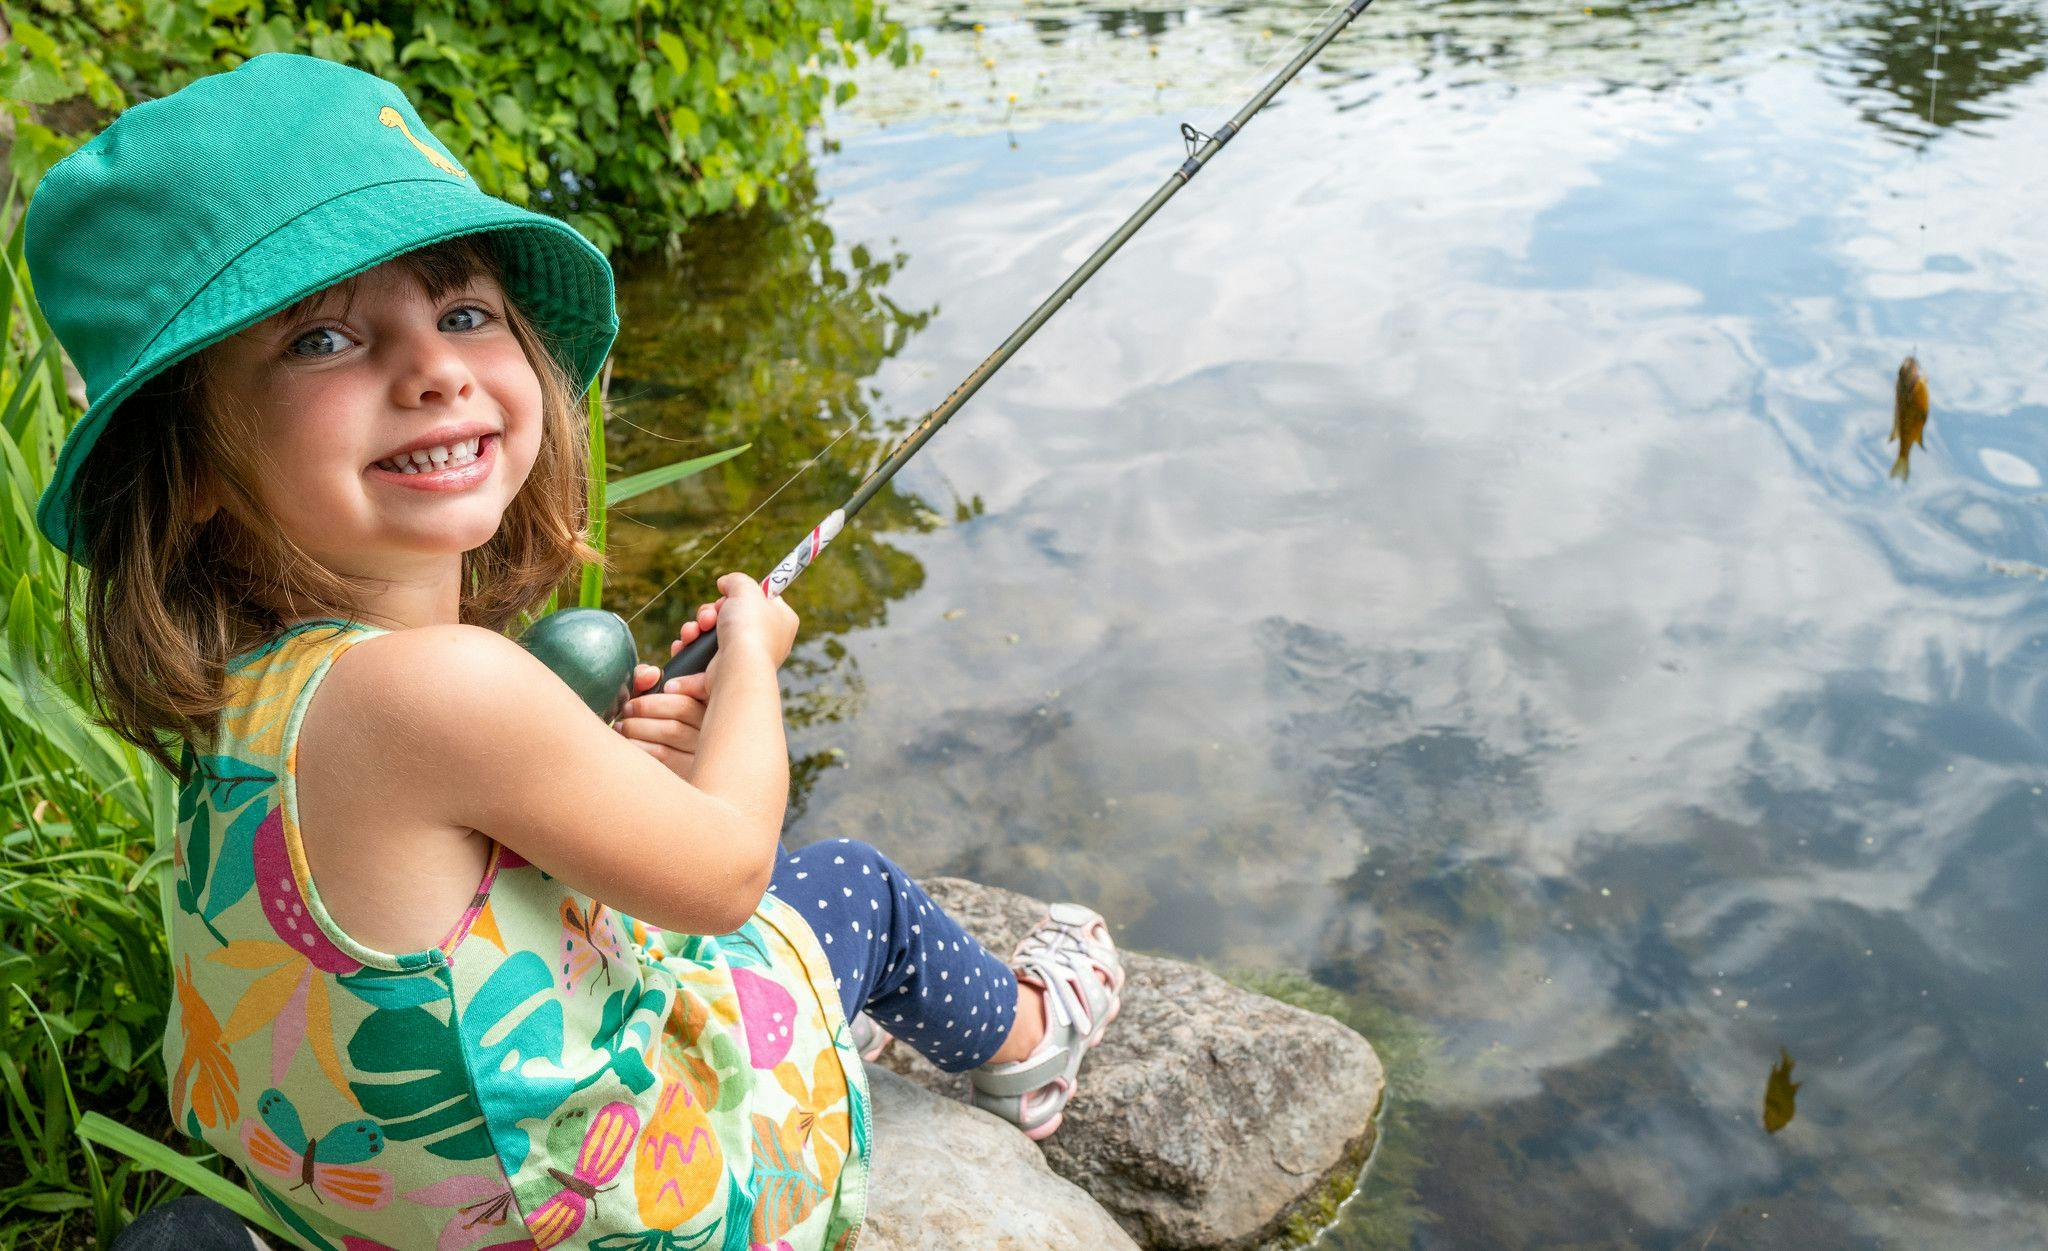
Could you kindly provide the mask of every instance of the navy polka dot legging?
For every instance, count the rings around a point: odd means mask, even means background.
[[[871,845],[847,839],[834,839],[806,846],[793,854],[780,846],[769,891],[800,910],[823,945],[848,1019],[864,1009],[879,1026],[906,1042],[945,1072],[962,1072],[985,1063],[1007,1039],[1015,1013],[1017,989],[1014,973],[951,918],[901,869]]]

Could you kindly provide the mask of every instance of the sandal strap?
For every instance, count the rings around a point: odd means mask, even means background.
[[[1124,977],[1121,961],[1103,919],[1092,910],[1075,904],[1056,903],[1017,947],[1011,964],[1019,981],[1042,989],[1047,1013],[1046,1035],[1035,1055],[1010,1064],[981,1066],[972,1072],[973,1104],[1014,1123],[1035,1139],[1053,1131],[1076,1089],[1079,1065],[1104,1022],[1116,1012]]]
[[[1004,1065],[985,1066],[973,1072],[972,1083],[976,1090],[995,1096],[1020,1096],[1028,1094],[1066,1074],[1070,1059],[1071,1046],[1055,1044],[1034,1057]]]
[[[1063,1074],[1054,1078],[1044,1086],[1023,1094],[998,1096],[978,1088],[972,1092],[972,1105],[989,1112],[1015,1125],[1029,1137],[1036,1139],[1044,1136],[1063,1116],[1065,1107],[1077,1089],[1076,1082]],[[1055,1091],[1054,1097],[1039,1099],[1034,1108],[1033,1097],[1039,1090]]]
[[[1044,990],[1049,1017],[1048,1033],[1065,1034],[1059,1041],[1066,1042],[1093,1034],[1096,1023],[1106,1017],[1116,992],[1098,975],[1099,963],[1076,952],[1029,954],[1014,968],[1019,978],[1040,985]]]
[[[1083,950],[1121,979],[1120,960],[1103,919],[1094,911],[1075,904],[1055,903],[1049,907],[1047,916],[1020,941],[1014,954],[1016,958],[1041,952],[1057,953],[1071,948]]]

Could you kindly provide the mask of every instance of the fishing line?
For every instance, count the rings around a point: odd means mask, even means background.
[[[1937,0],[1937,18],[1932,49],[1933,59],[1929,74],[1930,94],[1927,115],[1928,134],[1924,137],[1918,159],[1922,181],[1922,208],[1919,228],[1922,247],[1922,270],[1926,270],[1930,247],[1927,234],[1927,212],[1930,202],[1929,186],[1925,169],[1928,149],[1936,135],[1935,116],[1941,78],[1940,69],[1945,12],[1945,0]]]
[[[1925,447],[1924,434],[1932,401],[1924,372],[1920,369],[1917,340],[1899,367],[1894,387],[1893,426],[1886,442],[1897,441],[1900,449],[1888,476],[1905,481],[1910,477],[1910,456],[1913,446]],[[1945,0],[1936,0],[1937,11],[1931,51],[1931,65],[1925,76],[1929,86],[1925,133],[1915,163],[1921,183],[1921,205],[1919,227],[1921,250],[1921,276],[1927,274],[1932,256],[1927,227],[1932,194],[1926,168],[1928,150],[1939,133],[1935,123],[1941,76],[1940,64],[1945,28]]]
[[[865,412],[808,461],[791,475],[744,517],[725,532],[693,562],[625,619],[629,625],[706,559],[714,551],[821,459],[840,441],[866,421],[869,413]]]
[[[699,566],[721,546],[807,472],[848,435],[866,424],[873,411],[871,407],[861,403],[858,416],[825,446],[792,473],[765,498],[638,607],[625,621],[629,624],[643,614]],[[1291,35],[1260,65],[1236,78],[1227,89],[1232,97],[1243,91],[1246,85],[1265,75],[1284,57],[1290,58],[1296,54],[1296,46],[1329,20],[1332,15],[1351,0],[1331,0],[1318,13]],[[1157,177],[1156,169],[1148,167],[1136,170],[1103,198],[1106,202],[1118,199],[1146,176]],[[1197,138],[1212,139],[1211,133],[1183,123],[1181,133],[1193,155]],[[824,545],[813,530],[814,553]],[[1221,124],[1210,123],[1221,130]]]

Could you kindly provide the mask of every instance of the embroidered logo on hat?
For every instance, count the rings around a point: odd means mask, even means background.
[[[387,105],[380,109],[378,119],[384,126],[397,128],[432,164],[446,172],[462,178],[467,178],[466,172],[422,142],[411,133],[404,120],[397,110]]]

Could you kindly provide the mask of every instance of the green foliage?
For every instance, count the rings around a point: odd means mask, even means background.
[[[113,113],[264,52],[293,50],[352,65],[400,83],[433,130],[487,192],[569,221],[606,251],[672,245],[689,219],[762,200],[782,209],[789,194],[780,179],[806,159],[805,132],[821,114],[828,88],[824,67],[884,54],[900,67],[914,54],[901,25],[883,20],[877,0],[717,0],[689,5],[667,0],[526,0],[492,7],[461,0],[396,3],[267,2],[263,0],[35,0],[2,7],[14,37],[0,52],[0,92],[17,118],[12,170],[28,185]],[[843,82],[833,92],[842,103],[854,89]]]
[[[157,1053],[171,997],[154,871],[175,820],[176,798],[169,779],[150,759],[90,720],[75,696],[45,670],[60,647],[61,558],[32,529],[31,510],[76,413],[65,392],[55,342],[28,294],[18,226],[8,240],[0,270],[0,520],[0,568],[9,571],[0,592],[0,809],[7,817],[0,839],[0,1108],[0,1246],[19,1230],[26,1245],[75,1245],[94,1233],[109,1239],[130,1214],[163,1196],[169,1183],[124,1161],[109,1170],[72,1136],[82,1117],[96,1112],[163,1136],[170,1130]],[[11,194],[0,221],[14,216]]]

